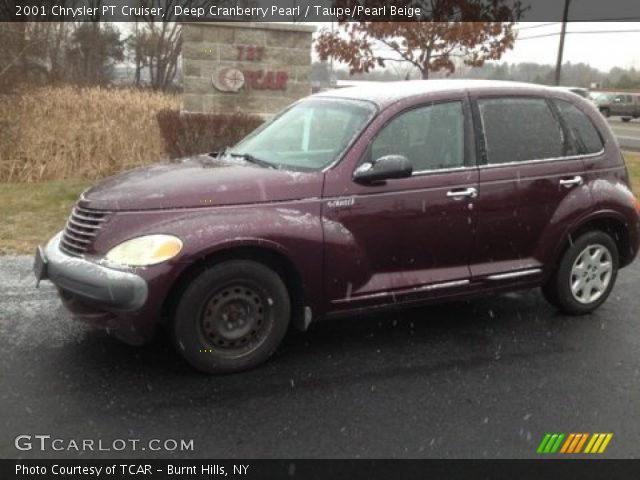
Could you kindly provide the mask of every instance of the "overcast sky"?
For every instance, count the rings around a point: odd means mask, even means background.
[[[566,36],[564,60],[574,63],[584,62],[594,67],[607,71],[616,66],[640,68],[640,22],[570,22],[567,27],[567,32],[593,32],[589,34],[570,34]],[[556,35],[540,38],[529,38],[550,34],[559,33],[561,29],[561,23],[547,24],[551,22],[541,23],[521,22],[519,38],[513,50],[504,55],[503,61],[512,62],[530,62],[554,64],[556,60],[560,36]],[[612,31],[619,32],[627,30],[638,30],[632,33],[594,33],[601,31]]]
[[[640,22],[570,22],[567,26],[567,32],[590,32],[579,34],[568,34],[565,41],[564,62],[585,63],[604,71],[608,71],[615,66],[623,68],[635,67],[640,70]],[[543,64],[555,64],[557,57],[562,22],[520,22],[519,26],[520,32],[513,50],[506,53],[501,60],[511,63],[532,62]],[[324,27],[329,28],[330,23],[315,23],[318,31]],[[638,30],[631,33],[620,33],[628,30]],[[607,31],[613,33],[596,33],[602,31]],[[314,59],[318,58],[314,51]]]

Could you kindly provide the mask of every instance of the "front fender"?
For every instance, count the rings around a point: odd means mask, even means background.
[[[147,269],[137,269],[154,277],[150,280],[154,289],[153,296],[157,299],[166,297],[179,277],[192,265],[210,255],[242,247],[262,248],[286,258],[296,271],[302,283],[305,304],[313,308],[314,316],[323,312],[323,291],[322,276],[323,272],[321,207],[319,201],[309,200],[224,207],[196,208],[155,211],[119,212],[105,225],[93,245],[98,255],[103,255],[116,245],[130,238],[151,234],[163,233],[178,236],[183,242],[183,248],[179,256],[166,263]]]

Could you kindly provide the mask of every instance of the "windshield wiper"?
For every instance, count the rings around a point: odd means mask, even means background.
[[[247,161],[261,166],[267,168],[272,168],[276,170],[277,166],[267,161],[254,156],[248,153],[225,152],[229,155],[233,157],[238,157],[242,158]]]

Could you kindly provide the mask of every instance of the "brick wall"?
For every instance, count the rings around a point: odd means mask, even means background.
[[[213,23],[187,23],[183,25],[183,61],[184,91],[183,106],[186,111],[195,112],[229,113],[236,111],[268,117],[298,99],[311,94],[311,44],[314,27],[251,22],[234,23],[217,22]]]

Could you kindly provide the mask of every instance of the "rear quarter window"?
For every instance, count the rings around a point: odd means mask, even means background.
[[[569,102],[556,99],[554,101],[560,113],[576,144],[576,151],[580,154],[590,154],[597,153],[603,150],[604,146],[602,138],[596,127],[586,114]]]
[[[544,98],[515,97],[485,98],[477,100],[484,132],[488,164],[499,164],[556,158],[564,156],[566,148],[562,127],[559,120],[553,112]]]

